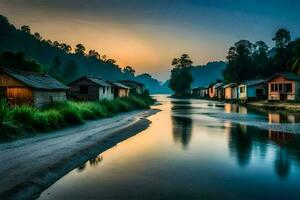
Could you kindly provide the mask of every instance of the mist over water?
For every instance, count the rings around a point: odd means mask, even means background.
[[[130,138],[87,162],[70,172],[41,194],[40,199],[202,199],[299,199],[300,161],[300,135],[296,133],[300,120],[300,115],[295,113],[273,112],[248,108],[241,106],[201,100],[180,100],[170,99],[165,96],[155,96],[161,104],[153,107],[163,110],[148,119],[152,122],[149,128],[135,136]]]

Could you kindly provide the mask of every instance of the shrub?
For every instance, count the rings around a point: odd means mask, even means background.
[[[63,103],[57,104],[55,109],[59,112],[61,113],[64,118],[65,122],[69,124],[83,124],[84,122],[84,120],[81,114],[79,109],[71,102],[67,102]]]
[[[0,122],[1,124],[6,122],[7,120],[8,122],[9,114],[10,110],[7,102],[5,99],[0,99]]]

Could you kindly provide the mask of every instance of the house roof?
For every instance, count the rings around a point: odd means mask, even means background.
[[[193,90],[198,90],[205,89],[209,89],[206,87],[200,87],[202,86],[191,89]]]
[[[140,86],[144,86],[145,85],[141,83],[136,81],[130,80],[121,80],[123,81],[118,81],[125,84],[126,83],[130,83],[135,84]]]
[[[86,79],[101,87],[111,87],[112,85],[107,82],[101,77],[94,77],[84,76],[80,78],[69,83],[68,85],[72,85],[71,84],[76,82],[82,79]]]
[[[139,86],[143,87],[144,85],[144,84],[134,81],[129,80],[125,80],[123,81],[119,81],[119,83],[120,83],[127,86],[128,87],[132,88],[133,89],[137,88]]]
[[[215,89],[219,88],[225,85],[225,83],[217,83],[214,85]]]
[[[264,83],[267,82],[263,79],[255,79],[253,80],[249,80],[242,83],[244,85],[248,86],[252,86]]]
[[[287,79],[290,80],[300,81],[300,76],[299,74],[291,73],[282,73],[280,74],[278,73],[276,74],[270,78],[269,77],[268,81],[278,76],[282,76]]]
[[[29,72],[22,71],[9,68],[1,68],[0,71],[5,73],[17,80],[21,82],[29,87],[37,89],[52,90],[66,90],[69,88],[57,80],[50,76],[46,74],[44,74]]]
[[[231,88],[236,86],[238,84],[236,83],[230,83],[225,85],[224,84],[223,88],[229,88],[230,87]]]
[[[129,89],[131,88],[126,86],[126,85],[116,82],[110,82],[110,84],[115,85],[113,86],[125,89]]]

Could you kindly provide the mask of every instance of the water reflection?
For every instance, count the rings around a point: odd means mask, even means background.
[[[86,169],[87,165],[88,162],[89,164],[89,165],[93,167],[97,167],[102,161],[103,160],[103,156],[101,155],[99,155],[95,157],[90,159],[90,160],[77,168],[77,172],[81,173],[82,172]]]
[[[295,113],[288,113],[270,112],[268,113],[269,123],[296,123],[300,122],[300,115]]]
[[[173,137],[175,142],[180,142],[182,145],[183,149],[187,149],[188,145],[191,140],[192,136],[192,119],[188,116],[177,116],[180,115],[187,115],[192,108],[190,102],[185,102],[183,105],[182,103],[177,101],[177,102],[172,101],[171,104],[172,105],[171,110],[171,118],[173,130]]]
[[[243,125],[235,124],[237,125],[226,126],[227,131],[229,134],[228,146],[229,146],[230,155],[235,158],[240,167],[244,167],[250,164],[252,157],[256,157],[258,155],[263,159],[268,155],[268,159],[274,158],[273,162],[275,171],[279,178],[285,179],[289,175],[292,155],[297,152],[297,161],[300,162],[300,146],[294,146],[295,143],[300,144],[299,137],[295,138],[292,134],[270,130],[264,130],[258,129],[254,127]],[[271,151],[268,154],[267,151]]]

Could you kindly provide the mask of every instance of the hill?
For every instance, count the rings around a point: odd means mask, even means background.
[[[213,62],[210,62],[205,65],[195,66],[191,68],[191,72],[193,77],[194,83],[193,81],[192,87],[207,86],[218,79],[222,79],[223,78],[222,73],[226,66],[226,63],[222,61],[217,61]]]
[[[40,64],[42,65],[45,71],[46,71],[60,80],[66,83],[79,77],[86,75],[100,76],[107,80],[119,80],[130,79],[132,78],[145,84],[147,89],[149,89],[151,93],[155,93],[155,91],[160,91],[160,83],[155,79],[150,76],[141,75],[136,77],[123,72],[123,70],[117,65],[115,60],[109,59],[104,55],[101,55],[94,50],[90,50],[87,54],[84,46],[80,44],[73,49],[70,45],[44,39],[42,37],[39,33],[31,33],[30,27],[24,25],[21,29],[17,29],[14,25],[10,24],[6,17],[0,15],[0,52],[8,51],[17,52],[21,51],[25,53],[27,58],[36,60]]]

